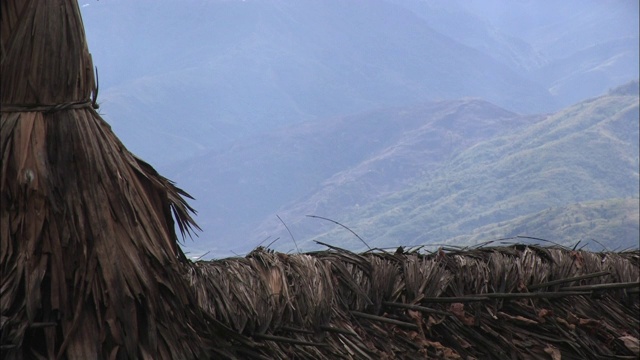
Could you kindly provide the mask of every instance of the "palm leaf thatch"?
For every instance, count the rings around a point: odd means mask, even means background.
[[[78,5],[75,0],[2,0],[1,5],[1,138],[2,172],[0,182],[1,203],[0,234],[2,349],[9,357],[128,358],[196,358],[205,352],[211,341],[203,338],[207,325],[198,309],[193,307],[191,292],[183,280],[186,260],[177,243],[172,216],[173,212],[181,230],[188,231],[194,224],[180,190],[126,150],[94,109],[95,88],[91,56],[88,51]]]
[[[260,341],[259,348],[268,358],[289,359],[398,359],[434,358],[455,359],[570,359],[635,358],[640,354],[638,349],[640,304],[638,296],[640,252],[604,253],[521,245],[428,254],[413,252],[355,254],[338,248],[329,251],[290,255],[259,249],[255,250],[246,257],[195,263],[190,275],[199,306],[232,329]]]
[[[242,358],[255,359],[386,359],[406,358],[483,359],[487,358],[562,359],[638,358],[640,301],[638,295],[640,252],[600,253],[523,245],[447,251],[425,254],[412,251],[354,253],[331,246],[328,251],[289,255],[258,248],[246,257],[194,263],[187,260],[178,246],[173,217],[183,235],[195,226],[182,191],[126,150],[94,109],[97,90],[77,3],[73,0],[8,0],[1,2],[1,83],[0,272],[0,348],[3,358],[146,359]]]

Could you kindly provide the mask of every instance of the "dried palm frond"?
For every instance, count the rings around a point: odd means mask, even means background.
[[[236,332],[254,338],[263,354],[270,358],[286,359],[291,358],[316,359],[351,358],[363,359],[430,358],[462,359],[471,358],[544,358],[557,353],[569,358],[586,359],[616,356],[636,356],[634,343],[639,337],[640,302],[638,296],[640,255],[639,251],[619,253],[595,253],[555,247],[519,246],[489,247],[423,255],[416,252],[376,253],[355,254],[335,247],[328,251],[288,255],[256,248],[248,257],[196,262],[189,276],[197,298],[198,306]]]
[[[127,151],[93,107],[94,78],[92,60],[88,51],[78,6],[75,0],[28,1],[8,0],[1,3],[2,24],[1,105],[0,141],[2,155],[0,232],[1,302],[2,320],[1,327],[3,352],[19,358],[32,356],[82,358],[113,356],[117,358],[150,357],[196,358],[206,353],[212,342],[202,337],[208,326],[199,310],[191,306],[193,295],[183,279],[187,262],[177,243],[172,216],[173,211],[181,231],[188,231],[194,224],[180,190],[146,164]]]

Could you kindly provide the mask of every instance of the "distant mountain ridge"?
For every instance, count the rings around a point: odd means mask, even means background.
[[[600,250],[615,251],[638,247],[640,228],[638,222],[640,215],[640,199],[636,198],[614,199],[581,202],[564,206],[548,208],[540,212],[519,217],[503,222],[490,224],[476,229],[471,233],[447,239],[446,243],[453,245],[470,244],[479,244],[506,238],[513,242],[518,241],[528,241],[524,238],[528,235],[551,242],[539,241],[549,245],[555,243],[570,247],[577,245]],[[524,237],[517,240],[518,235]]]
[[[388,106],[400,106],[428,100],[479,97],[514,111],[534,113],[555,108],[554,99],[544,87],[500,62],[485,52],[465,45],[431,28],[424,19],[406,8],[380,0],[368,1],[365,8],[358,2],[332,0],[264,2],[260,1],[215,1],[197,2],[112,0],[107,2],[91,2],[83,10],[95,64],[100,71],[102,108],[108,121],[134,152],[154,163],[180,160],[213,148],[220,149],[236,139],[294,123],[360,112]]]
[[[329,210],[322,205],[331,196],[332,189],[341,189],[340,202],[331,206],[350,208],[385,193],[395,192],[413,183],[417,177],[427,174],[434,176],[446,162],[458,152],[503,132],[523,127],[540,120],[541,116],[521,116],[479,99],[464,99],[448,101],[429,102],[407,107],[383,109],[350,116],[332,118],[321,122],[306,122],[244,141],[240,141],[223,151],[214,151],[186,162],[178,163],[164,170],[175,174],[174,179],[198,199],[208,199],[204,204],[196,200],[195,205],[200,212],[199,223],[222,244],[232,243],[234,238],[244,238],[250,235],[255,239],[263,237],[250,231],[262,218],[269,217],[276,221],[275,226],[279,231],[281,225],[273,213],[280,206],[310,196],[320,196],[314,210]],[[251,203],[249,207],[238,206],[244,203]],[[350,193],[343,197],[347,187]]]
[[[607,95],[585,101],[522,128],[489,138],[459,152],[436,172],[420,177],[403,190],[384,194],[359,207],[348,206],[345,201],[354,190],[343,185],[356,181],[358,189],[367,188],[357,177],[342,181],[341,187],[325,182],[326,189],[277,212],[284,219],[289,219],[288,227],[297,235],[299,244],[312,239],[337,242],[346,246],[355,246],[361,250],[363,245],[349,233],[334,226],[303,218],[308,213],[331,218],[348,226],[370,242],[371,246],[391,246],[443,242],[451,238],[463,239],[462,235],[472,233],[478,229],[542,211],[551,206],[562,207],[575,203],[628,197],[638,199],[638,157],[638,96]],[[285,236],[270,219],[264,221],[272,227],[261,226],[262,235]],[[637,243],[637,238],[618,240],[627,246]],[[317,204],[325,202],[324,208],[318,208]]]
[[[638,78],[638,20],[628,2],[568,1],[540,6],[536,2],[373,0],[364,4],[334,0],[278,1],[141,1],[112,0],[82,4],[83,15],[92,54],[100,75],[100,100],[105,117],[132,151],[154,164],[164,164],[224,147],[235,140],[294,123],[361,112],[388,106],[401,106],[427,100],[479,97],[518,113],[537,113],[551,111],[603,92],[626,81]],[[522,22],[509,23],[508,19],[518,16]]]
[[[233,1],[111,0],[81,4],[92,56],[100,74],[100,110],[126,146],[197,197],[198,220],[206,228],[198,243],[208,249],[246,242],[248,247],[266,237],[288,236],[275,216],[280,213],[301,238],[330,231],[328,224],[308,224],[298,219],[315,210],[353,227],[365,222],[373,240],[391,236],[394,242],[461,236],[495,218],[510,219],[540,211],[542,205],[562,208],[587,201],[633,197],[637,175],[615,173],[633,163],[626,154],[634,151],[637,122],[628,121],[638,109],[621,107],[622,97],[634,94],[634,87],[614,88],[638,76],[638,14],[636,2],[573,0],[544,4],[534,1],[472,0],[375,0],[364,3],[333,0]],[[536,192],[517,182],[498,181],[493,190],[483,185],[495,177],[476,164],[507,174],[518,173],[543,188],[548,185],[559,193]],[[523,193],[542,197],[534,204],[495,197],[515,186],[523,186]],[[540,171],[558,159],[571,163],[543,172],[548,179],[578,180],[570,192],[540,177]],[[417,207],[409,201],[416,196],[430,206]],[[605,126],[601,116],[621,117]],[[595,123],[573,121],[574,117],[592,118]],[[519,114],[537,114],[559,111],[551,117]],[[489,209],[489,201],[498,201],[498,209]],[[607,100],[599,95],[614,87]],[[527,149],[508,145],[538,144]],[[459,206],[468,211],[456,218]],[[397,226],[407,223],[406,233]],[[515,152],[503,160],[503,152]]]

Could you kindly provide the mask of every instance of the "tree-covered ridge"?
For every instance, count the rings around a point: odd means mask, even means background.
[[[336,205],[326,207],[329,216],[346,224],[376,246],[387,246],[444,242],[450,239],[467,240],[478,238],[470,235],[482,230],[497,238],[517,234],[522,218],[537,224],[548,223],[555,231],[552,237],[546,228],[522,228],[531,236],[545,235],[555,239],[577,241],[596,235],[615,239],[613,246],[633,246],[638,244],[638,218],[632,210],[638,199],[638,96],[607,95],[579,103],[533,124],[481,142],[454,155],[436,170],[414,178],[414,184],[401,191],[384,194],[368,203],[340,212],[348,193],[333,189],[334,197],[325,200]],[[358,241],[339,229],[327,228],[320,234],[309,235],[314,239],[340,239],[356,247]],[[586,211],[594,206],[601,207],[607,211]],[[570,219],[574,225],[565,227]],[[609,235],[604,236],[609,224]],[[559,225],[555,219],[563,219]],[[625,237],[616,237],[623,232]],[[314,208],[297,206],[309,210]]]

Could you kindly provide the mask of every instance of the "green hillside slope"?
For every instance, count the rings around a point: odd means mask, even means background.
[[[448,239],[446,243],[458,245],[473,245],[495,240],[535,234],[535,237],[571,247],[580,241],[580,246],[584,245],[593,249],[621,250],[636,245],[640,242],[640,229],[638,220],[640,216],[640,203],[638,198],[628,198],[626,199],[611,199],[578,203],[565,206],[549,208],[534,214],[522,216],[503,222],[490,224],[476,229],[470,234]]]
[[[372,246],[391,246],[440,242],[472,233],[481,227],[513,220],[522,216],[532,215],[550,208],[565,207],[576,203],[623,198],[637,198],[639,193],[638,158],[638,96],[617,95],[613,90],[612,94],[581,102],[530,126],[480,143],[459,153],[436,172],[423,175],[408,189],[381,196],[375,200],[344,212],[337,206],[332,212],[315,215],[330,217],[347,225],[370,242]],[[309,224],[296,229],[309,241],[313,239],[342,241],[342,246],[363,246],[351,234],[342,230]],[[333,189],[333,198],[325,198],[326,202],[335,202],[347,195]],[[621,239],[620,246],[637,244],[637,238]]]
[[[350,116],[330,118],[320,122],[308,122],[277,130],[259,137],[237,142],[224,151],[213,151],[163,170],[175,175],[171,177],[198,199],[194,204],[199,211],[198,222],[206,232],[211,231],[216,240],[215,247],[238,243],[234,239],[251,237],[258,240],[263,235],[251,236],[251,230],[268,217],[273,221],[265,231],[267,236],[283,226],[273,214],[275,210],[310,195],[302,204],[302,208],[291,207],[288,214],[304,214],[308,211],[330,213],[375,200],[381,195],[403,189],[426,173],[434,173],[456,154],[480,142],[541,120],[541,116],[522,116],[505,110],[488,102],[475,99],[456,100],[428,102],[407,107],[380,109]]]

